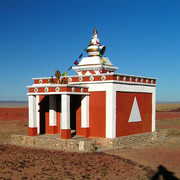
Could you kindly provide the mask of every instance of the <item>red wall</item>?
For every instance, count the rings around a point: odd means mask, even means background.
[[[57,134],[59,129],[58,126],[52,126],[49,125],[49,112],[46,112],[45,114],[46,128],[46,134]],[[60,126],[59,122],[57,120],[57,125],[59,124],[59,126]]]
[[[81,128],[81,107],[80,105],[76,111],[76,135],[85,136],[85,137],[89,137],[90,134],[89,130],[90,132],[89,128]]]
[[[79,135],[84,136],[84,133],[82,128],[81,127],[81,106],[77,109],[76,114],[76,135]]]
[[[124,136],[128,135],[135,134],[150,132],[152,131],[152,94],[148,93],[135,93],[121,92],[117,92],[116,95],[116,137]],[[142,121],[138,122],[128,122],[129,120],[130,115],[132,107],[134,100],[135,96],[136,97],[139,108],[140,113]]]
[[[57,117],[57,134],[60,134],[60,117],[61,113],[59,112],[58,111],[56,115]]]
[[[105,137],[105,131],[106,125],[105,127],[106,121],[106,92],[90,92],[90,136],[93,137]]]

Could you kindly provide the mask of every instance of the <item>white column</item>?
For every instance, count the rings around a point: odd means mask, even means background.
[[[114,87],[113,84],[110,84],[108,87],[107,91],[106,92],[106,138],[115,138],[116,136],[116,92]]]
[[[51,95],[50,97],[49,95],[49,126],[57,126],[56,111],[56,96]]]
[[[156,114],[156,89],[155,86],[152,94],[152,132],[155,132],[156,120],[155,118]]]
[[[88,128],[89,126],[89,96],[82,96],[81,103],[81,128]]]
[[[61,129],[70,129],[70,95],[68,95],[64,94],[66,95],[61,95]]]
[[[32,127],[37,127],[36,116],[36,97],[31,95],[29,96],[28,97],[29,114],[29,127],[34,128]]]
[[[40,131],[40,115],[39,108],[40,110],[39,106],[40,108],[39,103],[39,95],[37,95],[36,98],[36,116],[37,128],[37,132],[39,135]]]

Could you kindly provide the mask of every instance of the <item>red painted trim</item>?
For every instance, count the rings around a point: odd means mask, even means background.
[[[72,87],[60,87],[60,91],[58,92],[72,92]],[[56,92],[56,87],[48,87],[48,92]],[[41,92],[45,92],[44,89],[45,91],[45,87],[41,88],[38,88],[38,92],[41,93]],[[81,88],[79,87],[75,87],[75,92],[81,92]],[[34,89],[36,88],[29,88],[29,93],[34,93]],[[88,88],[84,88],[84,92],[88,92]]]
[[[113,76],[106,76],[106,80],[115,80],[115,76],[111,75]]]
[[[60,119],[61,113],[59,112],[55,113],[57,114],[57,134],[60,134]]]
[[[37,127],[31,128],[32,127],[28,127],[28,136],[37,136]]]
[[[44,89],[45,88],[38,88],[38,93],[41,92],[45,92]]]
[[[81,105],[76,111],[76,135],[84,136],[84,134],[81,127]]]
[[[34,80],[34,84],[39,84],[39,80]]]
[[[132,82],[136,82],[136,78],[133,77],[132,80]]]
[[[85,138],[88,138],[90,135],[90,128],[83,128],[81,129],[85,132],[84,133]]]
[[[42,101],[45,96],[44,95],[40,95],[39,98],[39,103]]]
[[[94,70],[88,70],[91,74],[95,74]],[[83,75],[86,75],[84,74],[88,71],[81,71]]]
[[[34,93],[34,88],[29,88],[29,93]]]
[[[78,77],[72,77],[72,82],[78,82]]]
[[[94,81],[102,81],[101,78],[103,76],[94,76]]]
[[[57,134],[58,133],[57,126],[49,126],[49,112],[45,112],[45,120],[46,124],[45,122],[46,126],[45,128],[46,130],[46,134]]]
[[[48,125],[46,134],[57,134],[57,126],[49,126]]]
[[[49,112],[45,112],[45,133],[48,134],[49,134]]]
[[[61,139],[71,139],[71,129],[61,129]]]
[[[141,78],[141,77],[131,77],[132,78],[132,82],[136,82],[136,79],[137,78],[138,78],[138,81],[137,82],[142,83],[146,83],[146,79],[147,79],[146,77],[142,78],[144,77]],[[113,76],[109,75],[107,77],[105,73],[106,79],[107,80],[117,80],[117,76],[119,75],[112,75]],[[101,81],[102,72],[100,72],[99,76],[94,76],[94,81]],[[120,79],[118,80],[123,81],[123,77],[126,77],[126,80],[124,81],[130,81],[130,77],[128,76],[124,76],[120,75],[119,74]],[[72,82],[79,82],[79,77],[68,77],[72,79]],[[83,81],[90,81],[90,79],[89,79],[91,75],[90,75],[86,77],[83,77]],[[49,81],[49,79],[42,79],[43,83],[42,81],[42,84],[50,82]],[[34,84],[40,84],[39,81],[40,79],[36,80],[34,80]],[[95,75],[95,72],[92,70],[89,71],[92,75]],[[65,80],[68,84],[68,78],[66,77],[62,79]],[[85,76],[85,74],[87,71],[81,71],[83,76],[84,74]],[[148,84],[152,84],[151,81],[151,79],[148,79],[149,83],[148,81]],[[156,84],[156,80],[153,80],[153,84]],[[54,81],[56,84],[57,79],[55,77]],[[143,79],[143,82],[141,82],[141,79]],[[111,72],[113,71],[108,71]],[[78,73],[77,75],[79,76]]]

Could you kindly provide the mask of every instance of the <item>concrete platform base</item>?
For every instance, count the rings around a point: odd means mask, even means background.
[[[97,145],[108,148],[116,148],[121,147],[125,145],[128,145],[142,143],[147,141],[151,141],[156,139],[159,133],[155,132],[151,132],[153,133],[145,133],[132,135],[119,137],[117,138],[99,138],[93,137],[89,138],[90,140],[95,142],[96,144]]]
[[[95,150],[95,142],[91,141],[88,140],[81,136],[76,136],[72,138],[74,139],[61,139],[59,135],[55,135],[45,134],[46,135],[41,135],[32,137],[23,135],[12,135],[11,138],[11,143],[15,145],[31,146],[32,147],[46,148],[62,150],[76,151],[85,152],[94,152]]]
[[[146,133],[134,135],[125,136],[116,138],[102,138],[90,137],[87,139],[84,137],[75,135],[71,137],[73,138],[71,139],[61,139],[59,134],[53,134],[55,135],[50,134],[46,134],[32,137],[23,135],[12,135],[11,142],[12,144],[19,145],[44,148],[73,151],[86,152],[93,152],[99,149],[119,148],[124,146],[125,145],[137,144],[149,141],[153,141],[160,137],[167,137],[167,131],[157,130],[156,132],[150,133]]]

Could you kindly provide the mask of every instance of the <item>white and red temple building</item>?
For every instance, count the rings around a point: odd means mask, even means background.
[[[155,131],[155,115],[156,93],[156,79],[153,78],[115,73],[118,68],[113,66],[110,60],[106,57],[101,57],[105,50],[105,46],[101,46],[100,42],[98,38],[96,28],[91,41],[87,49],[88,57],[84,57],[77,66],[72,69],[76,71],[77,75],[61,77],[59,80],[67,83],[59,83],[57,77],[53,77],[53,79],[49,77],[33,78],[34,84],[28,87],[29,121],[28,136],[37,136],[41,134],[58,134],[63,139],[71,139],[71,133],[73,129],[76,133],[76,135],[83,136],[86,138],[92,137],[107,138],[114,138],[137,134],[150,133]]]

